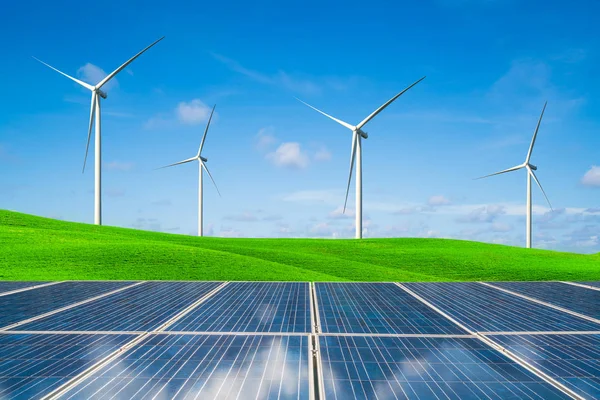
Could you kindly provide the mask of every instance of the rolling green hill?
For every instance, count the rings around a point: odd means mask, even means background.
[[[395,281],[492,280],[600,280],[600,254],[584,255],[514,247],[448,239],[414,239],[410,238],[347,240],[309,239],[257,239],[194,237],[61,221],[8,211],[0,210],[0,280],[114,280],[214,280]]]

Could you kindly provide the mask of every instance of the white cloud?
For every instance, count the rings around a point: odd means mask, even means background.
[[[246,211],[241,214],[231,215],[227,215],[222,219],[227,220],[242,222],[251,222],[256,221],[258,220],[257,216],[252,213],[248,211]]]
[[[428,201],[429,206],[439,206],[451,204],[450,200],[445,197],[442,195],[434,195],[436,196],[431,196]]]
[[[315,153],[314,157],[315,161],[327,161],[331,160],[332,155],[331,154],[325,146],[323,146]]]
[[[207,121],[211,111],[211,108],[204,104],[200,99],[194,99],[189,102],[180,102],[177,107],[176,112],[179,121],[185,124],[192,125],[197,125]]]
[[[513,226],[505,223],[500,222],[496,222],[492,224],[492,231],[495,232],[508,232],[512,230],[513,228]]]
[[[220,237],[242,237],[244,236],[242,232],[238,230],[231,227],[221,227],[219,234]]]
[[[286,143],[282,143],[275,152],[267,154],[266,158],[272,162],[275,165],[279,167],[301,168],[307,168],[309,161],[308,156],[303,152],[299,143],[295,142],[288,142]]]
[[[333,211],[328,214],[328,218],[333,219],[347,219],[354,218],[355,214],[354,208],[353,210],[348,204],[344,213],[343,206],[340,206]]]
[[[266,127],[260,129],[255,138],[255,145],[258,150],[265,150],[269,148],[276,143],[276,139],[274,135],[274,127]]]
[[[481,223],[494,222],[498,215],[506,214],[506,210],[503,206],[493,205],[481,207],[471,210],[468,214],[460,216],[456,219],[457,222],[476,223]]]
[[[124,162],[114,161],[106,164],[106,168],[109,170],[124,171],[128,171],[132,169],[134,165],[134,163],[130,162]]]
[[[590,170],[587,171],[581,180],[581,184],[588,186],[595,186],[600,187],[600,167],[598,166],[592,166]]]
[[[78,69],[77,73],[80,78],[85,82],[94,85],[98,84],[102,80],[108,75],[104,70],[97,66],[90,63],[88,63]],[[118,82],[116,77],[114,77],[102,87],[102,90],[106,92],[117,87],[118,87]]]

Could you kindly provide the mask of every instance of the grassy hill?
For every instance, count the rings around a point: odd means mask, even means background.
[[[348,240],[308,239],[238,239],[206,237],[202,238],[61,221],[8,211],[0,210],[0,280],[108,280],[112,279],[135,280],[222,280],[407,281],[478,280],[600,280],[600,255],[585,255],[445,239],[413,239],[409,238]]]

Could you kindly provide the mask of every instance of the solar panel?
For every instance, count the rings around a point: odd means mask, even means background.
[[[39,399],[116,350],[135,336],[129,335],[54,335],[0,334],[0,399]]]
[[[320,325],[320,331],[326,333],[377,333],[400,334],[466,334],[467,332],[399,287],[392,283],[315,283],[319,313]]]
[[[404,283],[402,284],[470,329],[479,332],[568,331],[600,331],[600,325],[578,317],[501,291],[475,282],[437,282],[435,283]]]
[[[49,282],[27,281],[29,282],[23,281],[0,281],[0,294],[11,291],[43,284],[47,283]]]
[[[105,281],[103,282],[66,282],[4,296],[0,296],[0,328],[30,318],[64,307],[107,292],[133,284],[135,282],[111,281]]]
[[[487,336],[558,381],[585,398],[594,399],[600,398],[600,335],[521,335]]]
[[[492,398],[497,399],[520,398],[549,400],[571,398],[565,394],[503,355],[474,338],[419,338],[411,337],[321,336],[319,340],[322,363],[325,395],[327,399],[435,399],[475,399]]]
[[[154,281],[145,283],[74,308],[28,323],[17,326],[11,330],[30,331],[145,331],[155,329],[165,322],[221,284],[220,282],[178,282],[168,281],[160,282]]]
[[[493,285],[519,293],[584,315],[595,318],[600,318],[600,291],[592,290],[558,282],[492,282]]]
[[[232,282],[198,307],[168,328],[167,331],[222,332],[311,332],[310,319],[310,285],[306,282]]]
[[[147,398],[170,399],[309,399],[309,389],[308,336],[249,335],[194,335],[160,334],[151,336],[70,390],[61,399],[80,398],[112,398],[135,399]]]

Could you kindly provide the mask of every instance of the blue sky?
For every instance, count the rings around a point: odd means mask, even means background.
[[[79,2],[13,2],[4,8],[1,38],[3,94],[0,98],[0,208],[73,221],[93,223],[93,148],[85,174],[81,174],[89,112],[89,92],[32,59],[31,55],[92,84],[163,34],[166,38],[135,61],[105,88],[109,98],[103,102],[103,223],[110,225],[195,235],[197,216],[197,165],[188,164],[158,171],[154,169],[195,155],[212,104],[218,104],[203,153],[223,196],[219,198],[209,180],[205,178],[205,234],[217,236],[277,237],[353,237],[354,183],[346,216],[340,214],[349,166],[351,132],[296,101],[295,96],[349,123],[356,124],[393,95],[423,75],[427,77],[364,127],[370,137],[363,142],[364,237],[447,237],[517,245],[525,244],[525,171],[475,181],[471,179],[522,163],[544,102],[549,101],[531,160],[555,210],[551,212],[538,188],[534,186],[534,247],[590,253],[600,250],[600,84],[597,78],[600,53],[597,1],[554,2],[503,0],[439,0],[418,2],[371,2],[367,5],[342,2],[275,2],[203,3],[103,2],[102,8]]]

